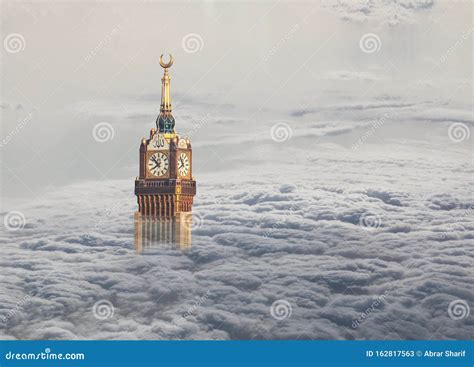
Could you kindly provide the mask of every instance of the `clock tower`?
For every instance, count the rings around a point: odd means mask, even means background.
[[[151,218],[174,218],[190,214],[192,210],[193,198],[196,193],[196,182],[192,174],[192,150],[190,138],[181,136],[175,132],[175,120],[172,113],[170,90],[170,77],[168,69],[173,65],[173,59],[171,55],[169,63],[164,63],[162,54],[159,63],[164,69],[164,75],[162,79],[162,87],[160,111],[156,121],[156,128],[151,129],[148,139],[142,138],[139,150],[139,174],[135,182],[135,193],[137,197],[139,214],[144,217]]]

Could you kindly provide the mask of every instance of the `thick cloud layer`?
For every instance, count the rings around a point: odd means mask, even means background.
[[[0,337],[24,339],[426,339],[465,339],[474,337],[470,308],[474,303],[473,289],[472,104],[472,5],[467,3],[424,0],[340,1],[298,3],[233,3],[184,6],[178,3],[102,4],[91,12],[87,3],[57,9],[49,3],[4,6],[5,34],[22,34],[27,44],[21,52],[2,54],[3,70],[1,162],[2,221],[0,271]],[[175,64],[171,70],[173,105],[177,131],[193,140],[193,172],[198,181],[191,249],[173,245],[144,245],[142,254],[135,249],[133,180],[137,173],[138,143],[154,124],[159,108],[161,70],[156,61],[161,53],[173,52]],[[192,53],[180,46],[190,32],[202,38],[200,50]],[[99,142],[92,132],[102,122],[110,126],[110,140]],[[150,29],[150,24],[164,25],[164,30]],[[34,72],[24,74],[28,66],[35,65]]]
[[[404,153],[396,143],[375,151],[368,143],[356,151],[329,143],[322,144],[296,162],[282,148],[274,152],[267,166],[248,166],[238,174],[232,171],[200,176],[191,249],[183,252],[173,245],[148,246],[142,254],[135,253],[133,215],[135,207],[131,181],[104,181],[70,186],[18,209],[26,216],[26,226],[16,231],[5,231],[1,239],[3,254],[0,264],[2,295],[0,302],[3,337],[26,339],[58,338],[123,339],[163,338],[249,339],[465,339],[474,337],[472,317],[453,319],[448,312],[450,303],[458,299],[473,305],[473,236],[472,209],[474,205],[469,189],[469,176],[463,151],[439,152],[422,148]],[[104,300],[113,304],[113,316],[102,320],[94,316],[93,305]],[[283,300],[282,320],[271,305],[277,300]],[[266,148],[284,146],[274,142]]]

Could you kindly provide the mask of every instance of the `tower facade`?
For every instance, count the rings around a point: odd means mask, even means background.
[[[156,121],[156,128],[151,129],[148,139],[142,138],[139,150],[139,174],[135,182],[135,194],[137,198],[139,214],[146,217],[161,218],[172,218],[189,215],[192,211],[193,198],[196,193],[196,181],[192,174],[192,148],[190,139],[182,136],[175,132],[175,120],[172,114],[170,87],[170,77],[168,69],[173,65],[173,59],[171,55],[168,63],[163,63],[163,55],[160,56],[160,64],[164,69],[164,75],[162,79],[162,89],[160,111]]]

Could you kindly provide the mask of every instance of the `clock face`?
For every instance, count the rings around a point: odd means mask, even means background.
[[[155,176],[162,176],[166,174],[168,170],[169,166],[169,161],[167,155],[163,153],[159,152],[152,155],[151,155],[148,161],[148,168],[150,173]]]
[[[189,170],[189,159],[186,153],[180,153],[177,163],[178,171],[180,176],[185,176],[188,174]]]

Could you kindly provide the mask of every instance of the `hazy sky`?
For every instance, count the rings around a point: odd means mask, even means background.
[[[415,106],[411,117],[430,113],[432,118],[471,120],[472,94],[472,3],[463,1],[389,0],[383,1],[340,1],[239,3],[143,2],[45,2],[33,3],[2,1],[2,90],[2,138],[9,138],[1,147],[2,192],[4,197],[41,194],[45,188],[83,180],[113,178],[134,178],[137,172],[138,143],[153,125],[159,108],[160,79],[163,73],[157,62],[161,53],[172,53],[176,61],[171,69],[173,102],[178,131],[185,134],[192,132],[195,147],[267,138],[271,126],[280,119],[288,122],[295,133],[307,134],[312,126],[322,132],[321,124],[331,124],[336,130],[376,118],[386,110],[366,108],[375,102],[385,108]],[[221,170],[215,155],[226,155],[226,147],[218,151],[197,150],[194,163],[209,171]],[[114,131],[114,139],[102,144],[93,140],[93,127],[102,122],[112,124]],[[367,34],[375,34],[375,49],[362,50],[361,38]],[[6,44],[16,39],[12,34],[20,34],[19,44]]]
[[[472,284],[474,224],[473,220],[472,15],[471,1],[400,0],[360,1],[337,0],[316,2],[205,2],[14,2],[2,1],[1,104],[1,207],[0,330],[1,338],[204,339],[473,339],[473,318],[467,315],[474,302]],[[192,215],[199,220],[193,231],[192,249],[184,254],[172,246],[158,246],[143,255],[135,254],[133,242],[134,179],[138,172],[138,149],[141,138],[154,126],[159,107],[162,70],[157,61],[162,53],[174,54],[171,87],[177,132],[191,136],[197,189]],[[93,314],[94,304],[105,301],[115,308],[114,316],[101,321]],[[289,311],[284,319],[274,318],[272,305],[278,301]],[[360,325],[352,326],[383,295],[375,310]],[[453,316],[453,305],[463,313]]]

